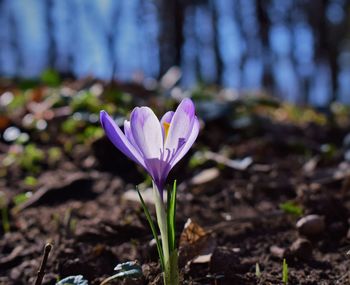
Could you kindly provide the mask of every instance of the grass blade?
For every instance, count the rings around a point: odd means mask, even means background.
[[[168,231],[169,247],[171,253],[175,250],[175,226],[176,208],[176,204],[177,188],[176,181],[175,179],[173,186],[173,188],[171,192],[169,190],[168,194],[169,194],[167,198],[167,223]]]
[[[288,283],[288,265],[285,258],[284,260],[283,258],[282,274],[282,281],[284,285],[287,285]]]
[[[156,242],[158,253],[160,258],[161,266],[164,272],[165,268],[164,258],[163,251],[161,245],[156,228],[152,220],[151,216],[145,203],[139,190],[138,188],[137,190],[143,209],[145,214],[151,229],[152,233],[153,236]]]

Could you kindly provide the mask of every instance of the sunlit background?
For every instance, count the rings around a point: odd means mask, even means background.
[[[291,102],[303,103],[307,102],[317,106],[324,106],[335,100],[350,104],[350,0],[269,0],[222,0],[192,1],[172,0],[166,1],[154,0],[50,0],[0,0],[0,76],[5,77],[35,78],[48,68],[54,68],[62,74],[79,77],[91,76],[107,80],[116,79],[122,81],[146,81],[150,79],[159,79],[171,66],[180,66],[182,73],[180,85],[186,89],[199,84],[215,84],[244,92],[264,90]]]

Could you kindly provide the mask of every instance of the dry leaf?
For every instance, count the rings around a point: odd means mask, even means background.
[[[189,244],[193,244],[201,238],[207,235],[207,232],[201,227],[190,219],[188,219],[184,227],[184,229],[180,237],[180,248]]]
[[[207,231],[189,218],[185,225],[180,237],[179,250],[179,263],[181,267],[190,262],[194,262],[194,260],[198,260],[202,263],[203,260],[207,260],[209,262],[212,253],[216,246],[216,240],[211,233]],[[206,256],[207,258],[203,259],[199,257]]]

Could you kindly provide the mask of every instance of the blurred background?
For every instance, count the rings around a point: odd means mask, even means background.
[[[112,274],[116,263],[138,259],[148,276],[141,282],[127,281],[117,284],[159,284],[156,246],[151,240],[135,187],[141,190],[147,203],[152,203],[152,181],[144,170],[117,150],[105,135],[99,120],[100,110],[106,110],[121,128],[135,106],[149,106],[159,118],[167,111],[174,110],[182,99],[188,97],[194,101],[201,128],[198,138],[189,152],[169,174],[169,187],[176,178],[178,185],[177,234],[189,217],[208,231],[180,254],[190,259],[181,271],[190,284],[281,284],[281,268],[284,256],[291,267],[290,284],[350,284],[350,260],[343,255],[349,250],[350,232],[350,9],[350,0],[0,0],[0,284],[17,285],[33,284],[46,240],[54,244],[46,269],[46,285],[70,275],[82,274],[92,284],[98,284]],[[191,255],[200,253],[204,260],[196,265]],[[311,229],[309,235],[301,229]]]
[[[319,108],[336,100],[342,103],[350,103],[350,1],[344,0],[206,0],[189,1],[179,0],[132,0],[124,1],[102,0],[0,0],[0,77],[5,78],[38,78],[48,68],[58,71],[60,75],[79,78],[89,76],[105,80],[113,79],[122,82],[136,82],[148,85],[160,78],[173,66],[180,67],[181,75],[178,85],[185,89],[200,85],[216,85],[244,92],[255,92],[260,89],[293,103],[308,103]]]

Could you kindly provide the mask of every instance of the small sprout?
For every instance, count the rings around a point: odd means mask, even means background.
[[[26,176],[24,180],[24,183],[25,185],[33,187],[37,185],[38,181],[34,176]]]
[[[69,228],[70,232],[74,233],[77,227],[78,221],[76,218],[71,218],[71,219],[69,223]]]
[[[61,128],[64,133],[68,134],[72,134],[76,133],[77,129],[83,126],[81,125],[84,125],[84,122],[79,120],[76,120],[72,118],[69,118],[62,123]]]
[[[67,232],[67,234],[71,234],[75,232],[78,221],[75,217],[74,219],[74,213],[70,207],[65,213],[63,220],[63,222],[62,222]],[[58,219],[58,224],[60,223]]]
[[[208,160],[205,156],[203,152],[204,151],[196,151],[191,157],[189,163],[189,167],[192,169],[194,169],[202,165]]]
[[[44,161],[45,157],[45,156],[44,152],[35,145],[34,144],[30,144],[26,146],[25,145],[23,153],[21,155],[19,160],[20,166],[24,169],[28,171],[37,172],[40,170],[39,164]]]
[[[14,215],[18,213],[20,209],[20,205],[26,202],[33,194],[31,191],[27,191],[29,192],[21,193],[13,197],[12,200],[15,205],[15,206],[11,211]]]
[[[102,128],[101,127],[93,126],[89,126],[84,130],[83,135],[84,142],[86,140],[93,141],[100,138],[104,135],[104,132]]]
[[[32,192],[30,191],[23,193],[17,195],[13,197],[13,201],[16,207],[17,206],[18,206],[22,204],[28,200],[32,195]]]
[[[295,202],[291,201],[286,201],[288,202],[281,203],[279,206],[281,210],[288,214],[295,215],[293,216],[300,217],[303,213],[303,209],[298,205]]]
[[[71,153],[73,149],[73,142],[69,140],[68,140],[64,143],[63,148],[66,153]]]
[[[81,91],[76,94],[76,95],[72,97],[72,102],[71,100],[70,106],[74,112],[81,111],[87,111],[93,113],[98,113],[101,107],[101,102],[97,96],[91,92],[89,91]]]
[[[8,115],[9,113],[10,115],[12,111],[18,110],[25,106],[26,102],[27,102],[27,98],[26,97],[25,92],[20,92],[22,93],[15,94],[15,95],[12,100],[10,101],[6,107]]]
[[[75,276],[70,276],[63,279],[57,283],[55,284],[58,285],[88,285],[88,281],[81,275],[77,275]]]
[[[0,192],[0,201],[1,215],[2,225],[4,233],[6,233],[10,232],[10,226],[8,212],[8,207],[7,205],[5,196],[3,192]]]
[[[142,276],[142,269],[140,265],[135,261],[127,261],[129,262],[122,263],[117,265],[117,266],[113,269],[118,272],[118,273],[104,280],[100,285],[102,285],[106,284],[111,281],[118,278],[137,278]]]
[[[60,159],[62,155],[62,152],[60,148],[58,147],[51,147],[48,151],[48,160],[49,164],[53,164],[57,163]]]
[[[135,261],[127,261],[127,262],[119,264],[113,269],[116,271],[123,272],[136,269],[137,270],[141,272],[142,272],[140,265]]]
[[[261,276],[261,272],[260,267],[258,261],[255,266],[255,274],[257,278],[260,278]]]
[[[285,258],[283,260],[282,275],[282,281],[284,285],[287,285],[288,283],[288,265]]]

